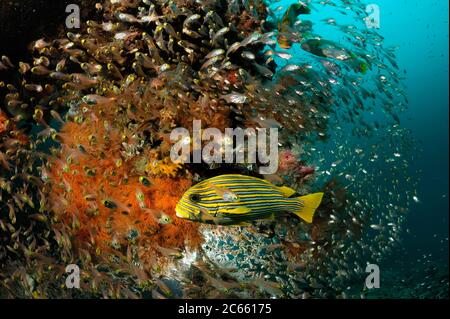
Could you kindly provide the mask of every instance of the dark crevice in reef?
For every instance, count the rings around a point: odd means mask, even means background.
[[[53,38],[64,31],[63,27],[67,16],[66,9],[67,5],[72,4],[80,5],[81,13],[82,17],[88,17],[91,13],[94,1],[78,0],[2,0],[0,3],[0,55],[5,54],[15,61],[26,58],[29,53],[28,47],[31,42],[42,37]]]
[[[32,60],[30,45],[35,41],[42,38],[49,39],[55,39],[59,37],[65,37],[66,33],[73,30],[66,29],[65,24],[66,18],[71,13],[66,13],[66,9],[69,4],[75,4],[80,6],[81,23],[95,17],[94,3],[97,1],[89,0],[0,0],[0,56],[5,55],[9,57],[14,65],[18,65],[19,61],[28,61]],[[17,71],[9,70],[2,73],[2,80],[11,83],[15,83],[19,80]],[[5,90],[0,92],[0,101],[4,101]],[[2,110],[8,113],[2,106]]]

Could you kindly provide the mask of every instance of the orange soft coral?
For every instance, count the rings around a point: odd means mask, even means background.
[[[146,170],[149,174],[157,176],[163,176],[174,177],[178,174],[177,173],[182,166],[180,163],[176,163],[171,160],[170,157],[167,157],[161,160],[153,159],[149,161],[147,165]]]
[[[0,110],[0,134],[4,133],[7,129],[8,123],[8,119],[6,115],[2,112]]]
[[[54,211],[59,219],[72,224],[73,231],[79,245],[88,248],[97,253],[104,251],[125,253],[130,245],[136,245],[146,253],[139,257],[141,261],[148,261],[158,254],[158,247],[183,248],[187,245],[196,246],[202,240],[197,230],[198,225],[176,218],[174,208],[182,194],[191,184],[187,178],[150,177],[140,176],[133,173],[134,162],[122,160],[120,150],[120,137],[113,128],[99,122],[95,117],[80,123],[68,122],[58,136],[62,145],[60,153],[51,160],[47,174],[53,189],[50,200]],[[169,216],[170,223],[160,221],[162,215]]]

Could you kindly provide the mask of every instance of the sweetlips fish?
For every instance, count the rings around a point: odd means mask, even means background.
[[[184,193],[176,206],[176,216],[180,218],[204,223],[220,225],[235,225],[244,226],[251,225],[253,221],[266,220],[273,220],[277,214],[288,212],[296,215],[308,223],[312,223],[314,214],[322,199],[324,193],[316,193],[303,196],[290,198],[297,191],[285,186],[278,187],[265,180],[245,175],[228,174],[214,177],[203,181],[193,186]]]

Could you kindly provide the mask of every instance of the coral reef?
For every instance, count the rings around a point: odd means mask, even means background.
[[[326,172],[327,179],[321,179],[320,162],[314,162],[315,144],[328,139],[331,114],[347,123],[360,123],[363,111],[372,111],[361,99],[372,96],[364,87],[366,72],[373,72],[386,97],[401,95],[390,81],[398,81],[394,70],[383,62],[385,52],[376,44],[369,53],[357,48],[351,52],[335,43],[318,40],[313,34],[312,23],[305,21],[278,20],[265,1],[109,0],[96,4],[87,14],[92,17],[76,32],[67,32],[66,36],[38,39],[31,44],[32,62],[12,61],[4,55],[0,66],[5,80],[0,87],[5,98],[0,115],[0,182],[2,195],[0,222],[0,295],[39,298],[54,297],[155,298],[188,297],[339,297],[347,281],[362,275],[362,258],[352,261],[366,249],[361,239],[371,222],[371,207],[339,180],[355,180],[350,174]],[[280,164],[278,173],[265,178],[292,186],[301,194],[313,188],[325,190],[326,196],[313,225],[308,225],[287,216],[281,216],[274,227],[256,224],[248,229],[204,226],[176,218],[174,208],[184,191],[193,184],[217,172],[243,171],[257,176],[259,163],[239,163],[227,165],[173,163],[170,158],[172,128],[185,127],[192,133],[192,120],[201,120],[203,127],[215,127],[222,132],[227,128],[279,128]],[[66,264],[78,264],[82,270],[82,292],[66,290],[58,296]],[[285,45],[301,47],[311,55],[298,62],[286,51],[280,51],[280,38]],[[385,231],[381,243],[398,236],[397,229]],[[369,135],[367,125],[355,125],[355,135]],[[388,98],[387,113],[394,115],[401,102],[395,104]],[[386,224],[393,220],[400,224],[403,219],[393,214],[385,218]],[[168,279],[181,286],[177,293],[167,286]],[[357,38],[362,36],[351,28],[347,35]],[[338,259],[344,248],[348,254],[345,260]],[[227,265],[238,268],[241,272],[225,270]],[[308,13],[305,7],[299,7],[300,16]],[[327,260],[334,264],[330,269],[323,265]],[[340,270],[332,284],[326,282]],[[367,37],[378,38],[368,31]],[[343,77],[344,70],[352,77]]]

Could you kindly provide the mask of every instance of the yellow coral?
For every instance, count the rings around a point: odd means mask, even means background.
[[[147,165],[146,170],[148,174],[159,176],[175,177],[176,176],[178,171],[182,166],[183,165],[179,163],[175,163],[169,158],[171,157],[166,157],[162,160],[151,160]]]

